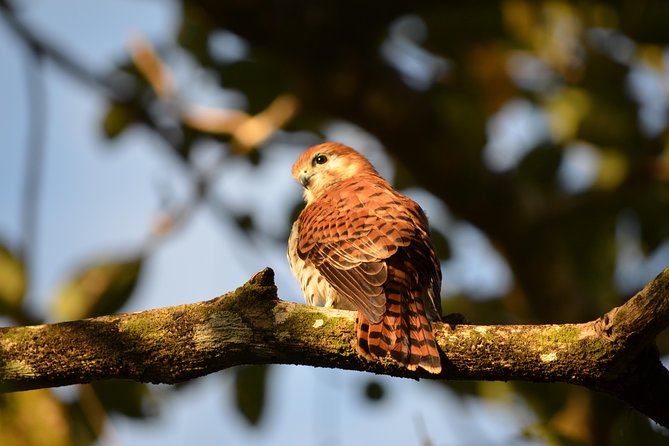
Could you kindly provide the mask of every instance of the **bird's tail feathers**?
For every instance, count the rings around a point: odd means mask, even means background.
[[[441,365],[439,353],[431,325],[426,316],[420,291],[409,291],[403,298],[401,293],[388,290],[386,297],[386,311],[380,323],[372,324],[359,312],[356,320],[357,344],[357,352],[368,359],[383,358],[389,354],[393,359],[411,370],[416,370],[419,366],[431,373],[437,374],[441,372]]]

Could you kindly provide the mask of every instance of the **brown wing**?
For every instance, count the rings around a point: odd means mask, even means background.
[[[305,208],[299,218],[299,233],[298,254],[303,258],[309,259],[332,286],[373,324],[380,323],[386,310],[386,297],[384,286],[388,279],[388,269],[386,261],[400,249],[411,245],[419,247],[411,250],[416,263],[414,271],[424,270],[425,274],[414,278],[413,282],[421,288],[433,288],[429,294],[436,294],[436,299],[430,295],[430,307],[435,307],[438,298],[441,276],[427,233],[427,222],[423,212],[416,203],[393,190],[385,180],[377,177],[365,176],[339,183]]]

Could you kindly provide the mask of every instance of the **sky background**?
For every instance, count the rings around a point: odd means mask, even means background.
[[[522,401],[504,391],[506,383],[480,383],[500,398],[484,400],[458,397],[444,385],[307,367],[279,366],[270,368],[269,396],[260,428],[250,427],[238,413],[233,400],[233,374],[227,370],[195,381],[177,392],[168,392],[168,386],[156,386],[159,417],[141,422],[113,416],[100,445],[267,444],[321,445],[392,444],[418,444],[428,436],[438,445],[482,445],[535,444],[522,438],[522,432],[536,420]],[[102,137],[101,120],[107,105],[104,99],[45,60],[42,72],[46,90],[46,136],[33,281],[29,304],[40,314],[48,313],[50,300],[66,279],[89,261],[130,254],[146,243],[161,207],[161,196],[167,195],[172,201],[188,200],[190,186],[178,161],[167,155],[160,140],[145,130],[135,127],[111,142]],[[134,311],[211,299],[241,285],[255,272],[267,266],[274,268],[281,299],[302,302],[299,290],[287,267],[284,244],[265,239],[258,251],[249,252],[245,240],[241,240],[205,207],[198,209],[184,227],[161,242],[148,258],[137,293],[124,310]],[[126,56],[126,42],[138,31],[154,42],[167,42],[175,33],[179,12],[173,2],[113,0],[70,0],[58,2],[32,1],[21,4],[21,18],[99,73],[107,72]],[[23,239],[20,216],[27,138],[32,126],[27,105],[26,59],[23,47],[0,18],[0,218],[0,239],[11,244]],[[233,160],[221,169],[215,190],[232,208],[252,210],[260,226],[275,234],[286,231],[289,215],[302,191],[289,175],[292,162],[305,147],[274,143],[265,153],[266,161],[258,170],[243,160]],[[421,190],[405,191],[427,209],[433,224],[450,232],[454,257],[444,265],[444,291],[449,295],[463,290],[484,299],[510,287],[510,275],[503,262],[477,230],[465,223],[454,221],[440,202]],[[529,146],[542,137],[542,121],[521,103],[514,103],[488,129],[512,139],[487,149],[492,168],[504,169],[506,165],[495,154],[516,146],[519,137]],[[393,169],[376,141],[357,128],[342,122],[323,129],[328,138],[351,144],[367,154],[384,176],[390,177]],[[188,60],[174,53],[174,69],[183,81],[203,84],[190,92],[201,101],[238,102],[238,96],[212,93],[205,76]],[[371,378],[385,385],[386,398],[377,404],[365,399],[364,388]],[[205,166],[212,148],[201,147],[197,155]],[[587,177],[588,154],[578,164],[586,172],[575,179]],[[74,389],[62,388],[55,391],[66,399]],[[520,123],[509,130],[508,122]]]

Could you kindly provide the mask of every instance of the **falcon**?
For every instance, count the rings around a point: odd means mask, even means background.
[[[431,373],[441,373],[441,362],[430,321],[441,320],[441,270],[429,232],[426,215],[417,203],[396,191],[374,168],[365,157],[350,147],[337,143],[328,142],[309,148],[297,159],[292,169],[292,176],[302,184],[306,205],[292,227],[288,245],[288,257],[291,269],[299,282],[306,300],[309,304],[357,311],[356,324],[357,352],[369,360],[390,357],[410,370],[420,367]]]

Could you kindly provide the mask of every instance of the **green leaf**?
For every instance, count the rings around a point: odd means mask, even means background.
[[[669,238],[669,198],[665,196],[666,192],[659,188],[648,191],[633,204],[633,208],[637,213],[639,220],[641,232],[641,247],[646,255],[650,254]]]
[[[14,255],[4,246],[0,244],[0,314],[10,314],[21,308],[26,291],[27,281],[25,268],[23,262],[18,257]]]
[[[440,231],[434,228],[431,228],[431,237],[433,242],[435,246],[436,252],[440,260],[448,260],[451,256],[451,250],[450,243],[447,237]]]
[[[517,172],[519,180],[527,186],[531,185],[541,190],[551,191],[554,187],[556,174],[562,160],[563,152],[556,147],[549,145],[545,145],[530,151],[521,161],[518,167]]]
[[[250,366],[240,367],[235,369],[235,397],[238,410],[251,425],[256,426],[261,419],[265,402],[267,373],[269,368],[267,365]]]
[[[400,190],[411,187],[416,185],[416,180],[412,172],[408,170],[404,164],[400,162],[395,162],[395,173],[392,182],[393,185],[396,189]]]
[[[76,274],[74,278],[64,285],[54,300],[52,308],[52,315],[59,320],[73,320],[113,313],[119,310],[131,296],[135,288],[141,272],[142,260],[141,256],[114,261],[102,262],[88,266]]]
[[[305,207],[306,206],[305,201],[301,200],[297,202],[296,202],[294,206],[292,207],[290,215],[289,220],[291,223],[296,221],[298,218],[300,214]]]
[[[100,402],[109,413],[113,412],[122,414],[127,417],[140,419],[155,415],[157,412],[157,407],[148,386],[142,383],[132,381],[118,380],[111,380],[109,381],[100,381],[92,383],[91,385]]]
[[[243,231],[248,233],[253,231],[254,227],[255,227],[253,217],[248,214],[242,214],[240,215],[235,215],[235,220],[239,228]]]
[[[265,109],[279,95],[285,92],[285,87],[281,84],[282,74],[276,65],[264,60],[253,59],[253,61],[249,60],[244,60],[220,67],[220,72],[222,83],[225,88],[238,90],[244,92],[248,105],[248,112],[252,114],[258,113]]]
[[[211,25],[205,11],[201,8],[188,2],[184,3],[183,18],[177,33],[177,39],[178,43],[201,63],[206,66],[210,65],[212,61],[209,52],[209,36],[211,32]]]
[[[130,107],[124,104],[118,103],[111,103],[103,119],[103,123],[102,128],[105,136],[110,139],[118,137],[121,133],[138,120],[136,112]]]
[[[385,392],[384,388],[381,383],[375,380],[370,380],[365,386],[364,393],[367,399],[372,402],[376,403],[381,401],[385,397]]]
[[[255,148],[251,150],[249,150],[246,154],[247,158],[251,163],[254,167],[258,167],[261,163],[263,157],[260,151]]]

